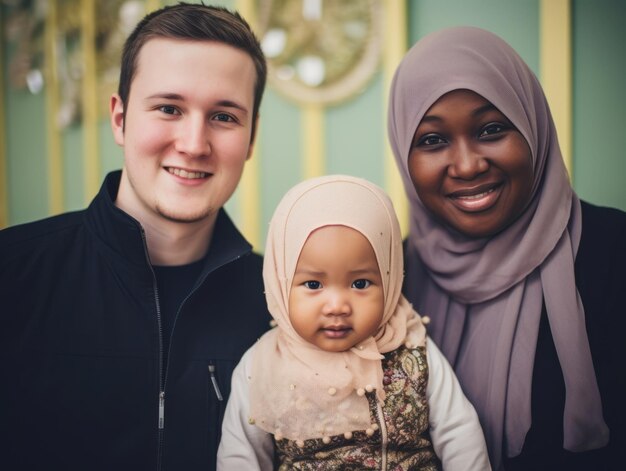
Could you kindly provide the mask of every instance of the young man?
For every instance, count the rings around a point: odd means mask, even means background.
[[[146,15],[124,46],[118,94],[110,98],[111,123],[115,140],[124,150],[123,171],[110,173],[88,209],[8,229],[0,233],[0,379],[0,469],[127,470],[214,470],[224,408],[230,391],[231,373],[243,353],[269,326],[261,275],[261,262],[221,208],[237,187],[246,160],[250,157],[266,75],[266,64],[257,40],[242,17],[221,8],[182,3]]]

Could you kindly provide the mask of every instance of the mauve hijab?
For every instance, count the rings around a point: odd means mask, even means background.
[[[503,451],[508,457],[520,454],[531,423],[531,381],[541,312],[544,301],[566,388],[564,419],[564,448],[573,451],[591,450],[607,445],[609,433],[605,423],[585,326],[584,310],[575,284],[574,263],[581,235],[581,204],[572,190],[559,148],[555,128],[545,96],[536,77],[515,51],[498,36],[478,28],[456,27],[433,33],[423,38],[410,49],[397,69],[391,88],[388,118],[389,137],[410,203],[410,229],[407,246],[406,290],[421,314],[431,316],[430,334],[453,366],[466,394],[477,410],[485,433],[493,468],[501,467]],[[425,113],[443,94],[458,89],[472,90],[491,102],[517,127],[531,148],[534,179],[531,199],[523,214],[505,230],[492,237],[472,239],[438,222],[419,200],[408,171],[408,158],[415,130]]]

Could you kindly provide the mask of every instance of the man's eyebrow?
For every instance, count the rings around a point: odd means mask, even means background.
[[[246,113],[248,112],[248,108],[236,102],[229,100],[221,100],[216,103],[217,106],[221,106],[225,107],[234,108],[238,109],[243,112]]]
[[[161,99],[171,100],[176,101],[184,101],[184,97],[181,94],[164,92],[165,93],[157,93],[146,97],[146,100]],[[234,101],[230,100],[220,100],[214,105],[222,107],[233,108],[240,110],[245,113],[248,113],[248,109],[244,106]]]
[[[183,96],[175,93],[157,93],[146,97],[147,100],[154,99],[160,99],[179,100],[183,100]]]

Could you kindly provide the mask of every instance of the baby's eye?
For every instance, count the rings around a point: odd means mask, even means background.
[[[169,105],[163,105],[158,108],[162,113],[173,115],[177,114],[180,114],[176,107]]]
[[[357,279],[359,280],[355,280],[352,284],[352,287],[360,290],[365,289],[371,285],[371,281],[364,279]]]
[[[304,286],[309,289],[314,290],[320,289],[322,286],[320,282],[319,281],[311,280],[310,280],[303,283]]]
[[[484,137],[494,135],[502,132],[506,129],[505,126],[499,123],[490,123],[483,128],[480,133],[480,137]]]

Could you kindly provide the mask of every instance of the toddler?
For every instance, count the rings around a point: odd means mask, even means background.
[[[389,198],[380,188],[365,180],[347,176],[328,176],[308,180],[292,188],[279,204],[270,223],[263,272],[267,302],[276,325],[245,354],[233,375],[232,388],[223,423],[222,439],[218,453],[218,470],[335,470],[342,469],[439,470],[490,470],[484,438],[474,409],[466,399],[447,361],[427,335],[423,320],[401,294],[403,274],[402,241],[398,222]]]

